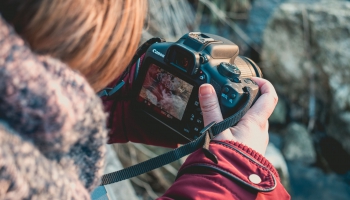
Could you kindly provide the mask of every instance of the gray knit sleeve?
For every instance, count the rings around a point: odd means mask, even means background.
[[[1,148],[0,155],[0,199],[84,199],[90,199],[89,194],[82,184],[74,170],[64,169],[54,161],[48,159],[40,153],[36,147],[30,142],[23,140],[20,136],[0,122],[0,144]]]
[[[56,176],[52,180],[53,182],[61,177],[65,180],[59,183],[64,190],[71,186],[63,184],[73,183],[80,185],[65,176],[67,170],[76,176],[83,186],[90,191],[97,185],[102,174],[103,163],[107,133],[106,124],[106,115],[103,110],[102,103],[85,79],[79,73],[72,70],[65,64],[58,60],[45,55],[38,55],[32,52],[26,44],[0,16],[0,120],[7,124],[16,134],[15,144],[18,148],[27,147],[27,157],[16,153],[9,144],[7,149],[0,144],[0,150],[11,162],[2,165],[5,171],[15,169],[7,167],[12,163],[16,166],[22,165],[23,169],[16,169],[21,173],[25,170],[34,170],[27,182],[27,190],[36,189],[29,179],[41,179],[48,182],[46,174],[51,173]],[[20,162],[21,158],[27,162]],[[20,173],[16,179],[22,177]],[[58,170],[56,174],[52,172]],[[36,156],[31,157],[32,153]]]

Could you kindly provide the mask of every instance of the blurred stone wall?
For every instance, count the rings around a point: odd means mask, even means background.
[[[289,120],[302,122],[307,125],[310,131],[320,131],[325,132],[340,142],[350,155],[350,33],[350,2],[344,1],[324,1],[316,3],[286,3],[281,5],[272,16],[264,33],[262,50],[263,68],[264,75],[273,83],[279,95],[283,97],[287,102],[289,107]]]
[[[161,37],[165,39],[170,42],[174,42],[178,40],[181,36],[190,31],[194,24],[195,15],[193,9],[190,5],[187,0],[148,0],[148,14],[146,19],[145,26],[143,31],[141,43],[142,43],[153,37]]]

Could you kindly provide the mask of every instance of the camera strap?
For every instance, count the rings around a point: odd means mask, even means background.
[[[249,87],[242,88],[245,92],[246,100],[244,104],[238,112],[222,121],[218,123],[214,122],[211,123],[205,127],[200,131],[200,136],[196,139],[180,147],[166,153],[150,159],[148,160],[121,170],[103,175],[101,181],[101,186],[110,184],[134,177],[163,166],[170,163],[175,161],[201,148],[204,152],[207,157],[217,164],[218,161],[215,155],[209,149],[209,144],[210,140],[220,133],[228,128],[233,126],[239,122],[239,121],[249,109],[253,104],[258,95],[253,95]]]

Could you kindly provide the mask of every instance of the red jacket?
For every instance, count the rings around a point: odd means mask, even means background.
[[[212,141],[210,145],[210,150],[218,157],[218,164],[214,163],[204,155],[202,149],[200,149],[190,155],[179,171],[176,181],[160,199],[223,199],[227,200],[232,199],[290,199],[290,196],[281,183],[279,176],[276,170],[268,160],[263,156],[245,145],[231,141]],[[137,115],[130,111],[130,101],[127,97],[132,85],[135,66],[133,66],[128,74],[123,79],[126,83],[121,90],[122,96],[116,97],[119,101],[103,99],[106,111],[110,113],[109,127],[111,130],[109,136],[109,143],[124,143],[129,141],[154,145],[172,147],[176,147],[178,143],[187,143],[184,139],[176,135],[164,134],[164,130],[159,126],[155,126],[145,119],[139,120]],[[116,81],[109,86],[115,86]],[[143,124],[139,124],[142,120]]]

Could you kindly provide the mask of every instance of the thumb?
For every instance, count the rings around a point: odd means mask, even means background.
[[[204,84],[200,86],[199,91],[199,98],[201,109],[203,114],[204,126],[206,126],[213,121],[218,122],[222,121],[223,119],[219,104],[214,88],[209,84]]]
[[[200,86],[199,91],[199,98],[201,109],[203,114],[204,126],[206,126],[212,122],[215,121],[215,122],[219,122],[223,120],[222,114],[220,108],[216,93],[213,87],[209,84],[204,84]],[[215,137],[215,140],[233,140],[235,139],[229,129],[226,129],[226,130],[219,134]]]

